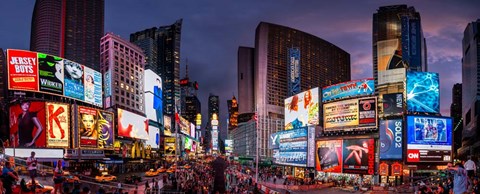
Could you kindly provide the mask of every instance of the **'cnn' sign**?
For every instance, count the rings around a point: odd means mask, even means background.
[[[420,162],[420,155],[419,150],[408,150],[407,153],[407,162]]]

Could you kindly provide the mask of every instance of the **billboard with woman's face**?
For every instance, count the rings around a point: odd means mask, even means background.
[[[72,61],[66,60],[64,60],[65,71],[64,75],[65,87],[64,95],[68,97],[70,97],[81,100],[84,100],[84,86],[83,84],[84,80],[83,75],[84,73],[83,66],[78,63]]]
[[[318,125],[319,123],[319,92],[318,88],[314,88],[295,95],[286,99],[285,100],[285,129],[294,129],[303,127],[307,126]]]
[[[46,127],[45,120],[46,122],[45,111],[45,102],[36,102],[24,101],[19,104],[11,105],[10,108],[10,140],[9,147],[19,147],[40,148],[46,146]]]
[[[39,71],[39,90],[43,92],[54,93],[54,94],[63,95],[63,90],[64,72],[63,68],[64,68],[63,59],[59,57],[54,56],[41,53],[38,53]]]
[[[92,108],[86,107],[79,107],[78,110],[79,118],[78,116],[79,121],[78,125],[79,127],[80,145],[82,147],[97,147],[98,136],[97,125],[97,110]]]

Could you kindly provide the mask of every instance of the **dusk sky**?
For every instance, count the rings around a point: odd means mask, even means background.
[[[480,0],[450,1],[445,0],[415,1],[382,1],[366,0],[362,1],[348,0],[323,1],[315,0],[269,0],[263,1],[253,0],[231,1],[210,0],[172,1],[142,0],[138,1],[124,0],[105,0],[105,32],[112,32],[129,41],[129,34],[143,29],[173,24],[176,20],[183,18],[181,49],[181,78],[185,73],[185,62],[188,57],[190,79],[198,81],[200,86],[199,97],[202,103],[203,116],[207,114],[208,106],[207,101],[209,92],[220,96],[220,109],[222,128],[226,127],[227,101],[234,93],[237,97],[237,50],[239,46],[254,46],[255,29],[261,21],[287,26],[309,33],[332,43],[351,54],[352,79],[372,77],[372,16],[380,6],[403,4],[414,6],[420,14],[424,34],[427,43],[429,71],[440,73],[441,95],[441,113],[445,116],[450,116],[451,92],[454,83],[461,83],[461,65],[463,32],[468,23],[480,19]],[[3,8],[0,14],[0,48],[29,49],[31,19],[34,4],[33,0],[2,1]]]

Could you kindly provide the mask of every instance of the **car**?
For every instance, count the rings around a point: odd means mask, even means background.
[[[35,181],[36,185],[35,186],[35,193],[51,193],[53,191],[54,187],[45,185],[42,184],[37,181]],[[26,184],[28,188],[31,188],[32,187],[32,183],[31,180]]]
[[[124,183],[125,182],[127,184],[132,184],[137,183],[142,181],[142,178],[140,176],[133,175],[125,177]]]
[[[171,167],[165,172],[170,173],[174,173],[176,171],[176,167],[173,166]]]
[[[146,178],[147,177],[151,177],[159,175],[159,172],[152,169],[151,169],[145,173]]]
[[[65,180],[65,182],[70,183],[79,183],[80,180],[79,177],[69,174],[64,174]]]
[[[188,165],[182,166],[186,169],[190,169],[191,167],[191,166],[187,164]]]
[[[99,176],[95,176],[95,180],[98,182],[107,182],[116,181],[117,179],[117,177],[113,175],[107,174],[103,174]]]
[[[158,167],[157,172],[162,173],[166,172],[168,170],[166,168],[162,167],[160,168],[159,169]]]

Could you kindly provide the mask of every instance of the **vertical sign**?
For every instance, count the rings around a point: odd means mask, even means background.
[[[212,148],[214,151],[218,150],[218,130],[212,130]]]
[[[83,147],[92,147],[97,148],[98,132],[96,126],[97,114],[97,110],[95,109],[90,108],[86,107],[79,107],[78,111],[79,117],[79,126],[80,146]]]
[[[289,48],[288,53],[288,58],[289,56],[287,69],[288,77],[288,96],[291,96],[300,92],[301,91],[300,84],[300,50],[301,49],[293,47],[295,48]]]
[[[52,103],[48,102],[46,104],[46,115],[47,123],[46,121],[47,141],[47,147],[61,147],[68,148],[69,132],[69,105],[65,104]]]
[[[101,148],[113,148],[114,140],[114,130],[113,132],[114,126],[114,114],[111,112],[103,111],[99,111],[98,109],[97,113],[98,117],[97,123],[98,131],[98,147]]]

